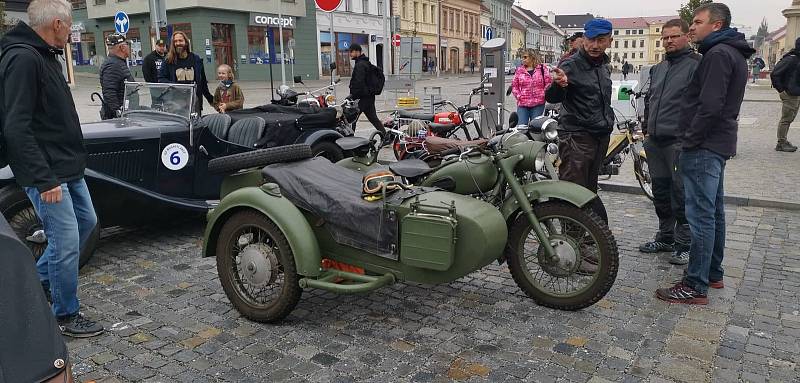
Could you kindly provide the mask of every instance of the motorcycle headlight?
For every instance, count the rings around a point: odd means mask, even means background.
[[[559,152],[558,145],[554,143],[549,143],[547,147],[547,152],[552,155],[557,155]]]
[[[472,112],[469,112],[465,113],[463,118],[463,122],[467,124],[471,124],[474,123],[475,119],[474,113]]]
[[[336,98],[334,95],[330,94],[326,96],[325,97],[325,103],[329,106],[335,106],[336,104]]]
[[[543,131],[544,138],[548,141],[555,141],[558,137],[557,126],[557,122],[554,120],[549,120],[545,125]]]

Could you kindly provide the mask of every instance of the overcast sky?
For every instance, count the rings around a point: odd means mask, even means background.
[[[677,10],[684,1],[678,0],[567,0],[560,1],[543,0],[517,0],[517,3],[537,14],[547,14],[548,9],[558,14],[573,14],[590,13],[607,17],[663,16],[664,15],[677,14]],[[771,32],[784,25],[785,21],[781,11],[791,5],[792,0],[729,0],[724,2],[731,8],[734,23],[748,25],[752,27],[755,34],[762,18],[766,17]]]

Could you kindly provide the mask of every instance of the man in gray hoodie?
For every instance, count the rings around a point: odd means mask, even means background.
[[[689,45],[689,25],[681,19],[672,19],[664,25],[661,32],[661,39],[666,52],[665,60],[650,69],[650,86],[647,92],[643,125],[647,138],[644,144],[653,185],[654,206],[659,220],[659,229],[654,239],[640,246],[639,250],[646,253],[653,253],[674,251],[669,263],[680,265],[687,264],[689,260],[690,232],[685,213],[684,190],[680,175],[677,170],[677,157],[680,152],[678,133],[681,117],[683,97],[701,58]]]

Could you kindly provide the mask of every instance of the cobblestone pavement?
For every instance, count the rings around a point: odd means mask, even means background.
[[[175,226],[106,232],[95,257],[81,272],[80,285],[83,310],[105,322],[110,331],[95,339],[67,340],[79,381],[213,382],[408,382],[483,381],[492,382],[721,381],[796,381],[800,378],[800,267],[800,212],[729,206],[725,289],[711,291],[709,307],[670,305],[654,299],[653,290],[678,278],[682,271],[666,262],[667,255],[655,257],[635,251],[640,242],[651,236],[655,227],[651,204],[641,196],[603,193],[621,253],[621,264],[617,281],[608,296],[593,307],[577,312],[558,312],[535,305],[514,285],[506,266],[493,265],[449,284],[433,286],[400,283],[369,294],[348,296],[306,290],[295,312],[281,325],[265,325],[243,320],[228,302],[217,279],[214,259],[200,259],[202,223],[196,221]]]

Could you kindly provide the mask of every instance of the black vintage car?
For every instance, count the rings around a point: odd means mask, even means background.
[[[137,225],[192,213],[202,216],[218,202],[222,176],[208,174],[208,161],[214,158],[257,149],[301,143],[310,145],[314,154],[336,161],[344,156],[334,140],[353,133],[349,125],[334,108],[303,108],[288,106],[269,105],[222,114],[211,114],[201,118],[191,113],[195,92],[192,85],[127,83],[121,118],[81,125],[89,156],[86,178],[101,227]],[[15,182],[10,167],[0,169],[0,210],[18,236],[28,245],[37,258],[43,253],[47,241],[39,219],[25,193]],[[99,227],[82,251],[81,265],[85,264],[93,253],[99,233]]]

